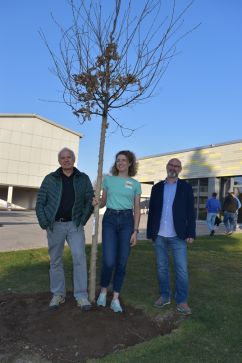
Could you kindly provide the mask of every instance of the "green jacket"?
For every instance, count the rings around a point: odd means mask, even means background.
[[[52,228],[60,203],[62,195],[62,179],[60,173],[61,167],[55,171],[49,174],[44,178],[37,196],[36,211],[37,218],[42,229],[46,229],[48,227]],[[84,226],[93,212],[92,201],[94,194],[93,188],[89,177],[75,168],[75,173],[73,179],[73,184],[75,192],[75,200],[72,211],[72,220],[78,228],[80,224]]]

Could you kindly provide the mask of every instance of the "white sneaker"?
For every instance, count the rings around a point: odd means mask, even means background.
[[[106,307],[106,302],[107,294],[102,292],[99,294],[99,296],[97,300],[97,306],[101,306]]]
[[[91,304],[87,298],[81,298],[77,299],[77,306],[81,308],[81,309],[86,311],[91,309],[92,305]]]
[[[49,304],[49,308],[54,309],[58,308],[61,305],[59,304],[63,304],[65,301],[65,297],[60,295],[53,295],[53,296]]]
[[[119,299],[113,299],[111,303],[110,307],[115,313],[122,312],[123,312],[123,310],[120,304]]]

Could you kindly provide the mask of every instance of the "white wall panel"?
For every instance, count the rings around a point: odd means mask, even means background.
[[[39,116],[33,115],[0,115],[0,184],[4,184],[8,185],[38,188],[46,174],[57,169],[59,167],[57,155],[60,150],[64,147],[72,148],[78,158],[78,152],[80,135],[56,124]]]

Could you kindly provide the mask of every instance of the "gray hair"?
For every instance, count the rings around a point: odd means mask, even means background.
[[[59,162],[62,153],[66,151],[70,153],[68,154],[70,154],[73,161],[75,161],[76,157],[75,159],[75,155],[74,151],[66,147],[65,147],[61,149],[58,154],[58,160]]]

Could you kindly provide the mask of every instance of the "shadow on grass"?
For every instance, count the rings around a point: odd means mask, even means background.
[[[16,292],[34,292],[49,291],[49,261],[48,252],[46,248],[32,250],[0,253],[0,291],[5,292],[9,291]],[[156,265],[153,247],[151,241],[139,241],[138,245],[131,250],[131,254],[128,263],[127,274],[122,292],[122,295],[128,303],[141,308],[150,313],[155,312],[152,306],[154,301],[159,296],[159,292],[156,274]],[[228,259],[242,254],[241,234],[235,234],[231,236],[225,236],[217,235],[211,238],[207,236],[198,238],[193,245],[188,246],[188,250],[190,270],[196,269],[196,265],[203,265],[203,268],[209,270],[222,267],[220,260]],[[66,246],[64,254],[64,265],[67,290],[72,290],[72,260],[70,250]],[[97,280],[97,287],[99,283],[99,276],[101,256],[101,245],[98,249]],[[87,263],[89,262],[90,254],[90,246],[86,246]],[[218,259],[218,267],[216,267],[215,259]],[[171,273],[172,281],[175,276]],[[214,262],[206,263],[210,261]]]

